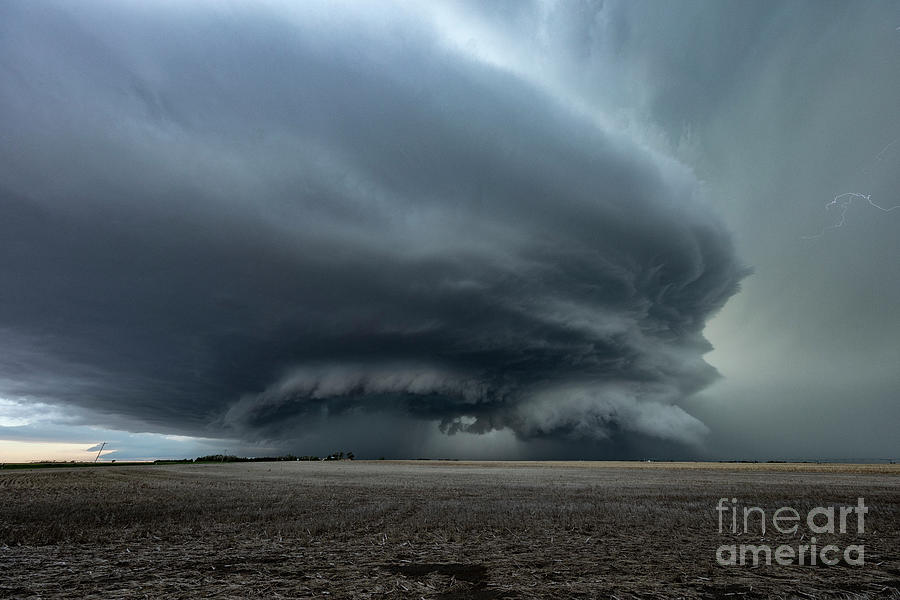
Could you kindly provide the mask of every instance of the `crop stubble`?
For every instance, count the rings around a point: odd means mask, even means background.
[[[195,598],[517,598],[900,598],[900,470],[894,465],[776,465],[676,463],[510,463],[345,461],[0,471],[0,597],[27,598]],[[798,544],[799,536],[719,535],[715,504],[720,497],[737,497],[741,503],[773,510],[781,505],[803,510],[839,503],[854,504],[861,495],[870,509],[864,534],[837,535],[836,544],[865,543],[867,565],[722,567],[715,563],[715,548],[726,543]]]

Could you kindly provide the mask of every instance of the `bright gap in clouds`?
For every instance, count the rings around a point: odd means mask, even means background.
[[[227,452],[228,454],[254,456],[274,453],[270,448],[251,448],[236,441],[149,433],[134,433],[84,426],[54,428],[44,433],[46,439],[31,439],[35,435],[42,435],[41,431],[23,427],[0,427],[0,463],[21,462],[64,461],[92,462],[96,459],[102,442],[106,442],[99,461],[149,461],[161,459],[182,459]],[[79,439],[85,441],[56,441]],[[92,436],[95,441],[88,440]]]
[[[97,457],[101,441],[108,441],[100,456],[100,461],[149,461],[161,459],[180,459],[227,452],[231,454],[246,454],[236,442],[229,445],[227,440],[213,440],[202,438],[174,439],[170,436],[148,433],[133,434],[125,432],[83,427],[74,428],[69,439],[94,434],[98,442],[69,442],[23,439],[0,439],[0,463],[24,462],[64,461],[93,462]],[[22,432],[11,432],[6,428],[0,428],[0,435],[18,434]],[[54,435],[66,439],[65,434],[55,430]]]
[[[71,461],[93,461],[97,456],[101,443],[107,442],[100,456],[100,461],[119,460],[146,460],[190,458],[227,451],[231,454],[253,455],[272,454],[272,448],[252,447],[232,440],[146,432],[136,433],[96,426],[84,421],[85,417],[51,404],[22,402],[0,397],[0,462]]]
[[[79,443],[40,442],[16,440],[0,440],[0,462],[17,462],[64,461],[77,461],[81,462],[92,461],[96,456],[97,452],[87,452],[87,444]]]

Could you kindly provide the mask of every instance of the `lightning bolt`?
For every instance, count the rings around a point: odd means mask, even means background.
[[[900,205],[889,207],[884,207],[872,201],[871,196],[856,192],[848,192],[836,196],[829,202],[825,206],[826,210],[830,210],[836,208],[839,210],[839,219],[835,224],[825,227],[817,234],[804,236],[800,239],[815,239],[824,236],[827,231],[840,228],[845,224],[845,217],[848,210],[854,200],[864,200],[871,206],[883,212],[890,212],[900,208]]]
[[[900,206],[884,207],[872,201],[871,194],[864,194],[857,192],[847,192],[838,195],[825,205],[826,211],[836,208],[839,212],[839,217],[836,223],[822,228],[818,234],[801,236],[803,240],[815,239],[823,237],[827,231],[844,227],[847,212],[854,200],[864,200],[871,206],[883,212],[891,212],[899,208]],[[891,149],[900,142],[898,137],[886,145],[861,172],[871,176],[872,167],[875,163],[885,161],[886,156]],[[900,26],[894,30],[900,32]]]
[[[900,137],[892,141],[888,144],[864,167],[860,169],[860,172],[866,175],[871,175],[876,164],[876,163],[883,162],[888,158],[889,151],[900,142]]]

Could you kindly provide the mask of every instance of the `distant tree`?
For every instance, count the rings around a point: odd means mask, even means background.
[[[348,452],[346,456],[348,460],[353,460],[355,457],[354,453],[352,452]]]

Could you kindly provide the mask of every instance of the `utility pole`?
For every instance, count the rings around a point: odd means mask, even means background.
[[[102,451],[106,444],[106,442],[102,442],[100,449],[98,452],[97,457],[96,457],[94,462],[96,463],[98,460],[102,452]]]

